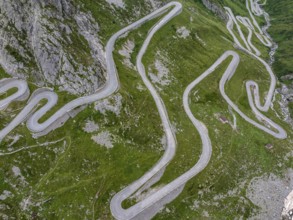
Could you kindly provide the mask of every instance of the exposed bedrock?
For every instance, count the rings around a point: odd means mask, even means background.
[[[81,11],[75,6],[71,0],[2,0],[0,3],[0,27],[0,64],[7,73],[12,76],[16,76],[24,79],[28,79],[40,86],[55,86],[62,91],[66,91],[76,95],[93,93],[104,81],[103,73],[105,68],[104,51],[99,39],[99,26],[92,17],[90,13],[85,13]]]
[[[219,17],[226,22],[228,21],[228,17],[223,8],[224,7],[222,7],[218,4],[211,0],[202,0],[202,2],[206,8],[213,12],[215,14]]]

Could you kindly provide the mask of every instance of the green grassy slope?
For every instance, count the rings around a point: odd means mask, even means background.
[[[282,82],[292,87],[293,83],[293,80],[289,80],[281,76],[285,76],[293,73],[293,53],[292,49],[293,45],[293,2],[289,0],[281,1],[271,0],[273,1],[269,1],[265,8],[271,16],[271,22],[272,26],[269,30],[269,32],[278,44],[278,48],[275,55],[275,61],[273,65],[273,68],[276,74]],[[289,106],[291,117],[293,117],[293,103],[291,102]]]
[[[292,49],[293,45],[293,2],[289,0],[280,1],[274,0],[270,0],[265,8],[270,15],[272,27],[269,30],[269,32],[277,43],[278,43],[279,47],[277,51],[275,56],[276,60],[273,66],[276,73],[280,77],[289,74],[293,74],[293,53]]]
[[[123,57],[117,52],[127,40],[135,41],[135,46],[131,61],[135,62],[135,57],[148,31],[157,20],[153,20],[118,41],[114,52],[121,85],[119,93],[122,97],[122,108],[119,116],[109,111],[105,115],[95,110],[93,105],[89,106],[75,118],[70,120],[62,127],[42,138],[33,139],[23,124],[11,133],[24,135],[15,145],[8,147],[11,142],[7,137],[0,145],[1,151],[9,152],[25,147],[23,150],[0,158],[0,194],[4,189],[10,191],[15,195],[1,202],[4,207],[0,212],[18,219],[112,219],[109,208],[110,200],[115,193],[141,176],[158,160],[163,153],[161,142],[163,133],[158,113],[151,96],[143,86],[144,90],[139,90],[137,85],[144,85],[136,71],[123,65]],[[292,134],[291,129],[270,111],[266,114],[289,131],[289,139],[279,141],[253,127],[237,115],[237,130],[233,130],[229,124],[222,124],[215,115],[220,114],[233,123],[233,118],[226,103],[221,96],[218,87],[219,81],[229,61],[228,59],[197,87],[191,94],[191,108],[196,118],[200,119],[207,126],[212,141],[213,151],[211,162],[205,170],[189,182],[180,196],[158,215],[154,219],[200,219],[207,212],[211,218],[227,219],[228,215],[233,219],[242,217],[246,218],[259,211],[245,196],[246,187],[253,177],[272,172],[280,175],[288,166],[292,167],[292,162],[283,160],[291,146]],[[157,186],[167,183],[191,168],[198,160],[201,150],[199,135],[184,112],[182,105],[182,96],[186,86],[207,69],[221,55],[227,50],[233,50],[233,43],[224,23],[205,8],[200,1],[182,1],[184,8],[183,12],[169,23],[156,34],[143,60],[147,70],[153,66],[159,52],[169,61],[167,66],[173,79],[169,86],[160,86],[160,94],[165,103],[171,121],[176,128],[178,147],[175,158],[167,169],[165,174]],[[254,117],[249,107],[244,84],[246,80],[253,79],[258,82],[264,92],[269,85],[267,72],[257,61],[243,53],[239,52],[242,61],[235,75],[228,84],[226,90],[231,99],[247,114]],[[89,0],[82,0],[84,10],[91,10],[94,17],[101,25],[101,36],[104,43],[114,33],[128,23],[122,18],[131,18],[131,14],[118,10],[114,12],[103,2],[96,2]],[[87,119],[94,120],[101,128],[92,135],[108,130],[115,139],[114,148],[108,149],[91,141],[91,135],[82,130]],[[10,108],[0,113],[1,127],[11,120],[10,115],[16,114],[25,103],[14,103]],[[190,36],[185,39],[177,37],[176,30],[183,26],[190,30]],[[60,93],[60,105],[74,98]],[[13,174],[13,167],[19,167],[24,179]],[[215,201],[216,195],[227,195],[232,189],[237,189],[239,193],[220,197]],[[245,7],[239,4],[235,9],[238,13],[245,13]],[[273,149],[269,150],[264,147],[268,142],[274,145]],[[127,200],[125,207],[135,201]],[[110,20],[109,13],[116,13]],[[142,8],[148,7],[140,1]],[[133,13],[135,9],[127,9]],[[128,0],[129,5],[134,1]],[[235,4],[231,0],[231,7]],[[143,12],[147,14],[149,8]],[[49,141],[54,143],[43,144]]]

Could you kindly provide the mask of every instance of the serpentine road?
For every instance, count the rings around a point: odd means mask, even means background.
[[[248,122],[277,138],[286,138],[286,133],[284,129],[260,113],[257,108],[263,111],[267,111],[271,102],[270,96],[272,91],[274,91],[275,79],[270,67],[262,59],[258,58],[265,66],[270,74],[272,79],[270,90],[265,105],[261,106],[260,102],[258,86],[255,82],[251,81],[247,82],[246,87],[249,99],[249,103],[256,116],[276,130],[276,132],[254,121],[245,115],[229,98],[226,94],[224,89],[226,82],[232,78],[238,66],[240,59],[238,53],[231,51],[227,51],[206,71],[188,86],[185,91],[183,97],[183,103],[185,111],[200,135],[202,143],[202,153],[197,164],[188,171],[146,198],[131,207],[127,209],[122,208],[123,201],[131,196],[137,191],[141,192],[144,190],[139,190],[140,187],[149,180],[152,182],[142,189],[148,188],[154,183],[159,180],[162,173],[159,167],[163,170],[163,166],[158,166],[163,161],[161,160],[149,171],[142,177],[115,195],[111,201],[111,212],[116,219],[149,219],[155,215],[165,204],[171,201],[179,195],[187,181],[191,179],[206,167],[210,159],[212,151],[211,142],[209,138],[208,131],[202,122],[195,119],[189,107],[189,100],[188,98],[191,90],[206,77],[214,71],[216,67],[220,65],[225,60],[230,56],[233,58],[220,81],[220,91],[223,97],[232,108],[242,117]],[[137,58],[137,68],[144,81],[150,90],[149,82],[145,76],[145,71],[141,63],[141,59],[146,47],[149,43],[150,39],[153,35],[154,28],[147,38]],[[254,104],[251,92],[251,86],[255,86],[254,95],[256,102],[257,109]],[[230,28],[233,21],[231,15],[227,27]],[[154,180],[150,179],[150,175],[156,179]],[[153,174],[158,173],[159,177]]]
[[[28,88],[26,81],[22,80],[14,79],[2,79],[0,82],[0,94],[2,94],[6,92],[12,88],[17,88],[17,92],[4,99],[0,101],[0,110],[4,110],[11,102],[16,100],[18,101],[22,101],[27,99],[29,95]]]
[[[27,126],[30,131],[36,133],[46,131],[45,134],[52,130],[50,126],[59,121],[62,121],[57,127],[63,124],[64,122],[63,118],[68,115],[71,111],[79,107],[107,97],[111,95],[119,89],[119,81],[116,68],[112,54],[116,40],[122,35],[140,26],[144,23],[162,14],[171,7],[175,7],[170,14],[161,21],[161,26],[181,11],[182,5],[176,2],[172,2],[139,20],[119,31],[111,37],[106,46],[107,77],[105,85],[94,94],[76,99],[65,105],[48,119],[41,124],[37,121],[57,103],[58,98],[56,94],[48,89],[42,89],[35,91],[26,106],[4,129],[0,131],[0,141],[17,126],[25,120],[31,115],[27,121]],[[13,88],[18,88],[18,93],[1,101],[2,106],[6,106],[14,100],[18,100],[14,97],[30,92],[25,81],[8,79],[12,81],[3,89],[3,92]],[[47,100],[48,103],[36,112],[32,113],[41,100]],[[161,113],[166,110],[160,108]],[[47,132],[46,129],[50,129]]]
[[[166,109],[162,100],[154,87],[147,77],[145,69],[142,63],[142,58],[154,34],[169,21],[181,12],[182,8],[181,4],[177,2],[171,2],[134,23],[119,31],[111,37],[106,46],[107,73],[108,73],[105,85],[93,95],[82,97],[74,100],[65,105],[47,120],[42,123],[38,123],[39,119],[57,103],[59,97],[52,91],[45,88],[37,90],[33,93],[27,104],[23,109],[0,133],[0,139],[2,139],[12,130],[22,122],[27,120],[27,127],[34,133],[42,132],[46,133],[53,129],[52,125],[59,121],[57,126],[61,126],[68,117],[67,115],[73,110],[79,107],[109,96],[119,89],[119,80],[112,54],[116,40],[122,35],[138,27],[144,23],[166,12],[172,8],[158,23],[153,26],[143,44],[137,56],[136,65],[138,71],[144,83],[150,92],[157,106],[167,140],[167,145],[163,156],[149,171],[140,178],[119,192],[112,198],[110,206],[112,214],[115,218],[120,220],[137,219],[149,219],[155,215],[163,206],[176,198],[182,191],[186,182],[203,170],[208,165],[212,152],[212,147],[206,126],[194,117],[189,106],[189,95],[196,85],[198,84],[209,75],[224,61],[231,56],[232,60],[221,78],[219,87],[221,94],[228,104],[243,118],[248,122],[267,133],[277,138],[286,138],[286,131],[261,113],[259,111],[268,111],[275,88],[276,80],[274,75],[269,65],[259,57],[260,53],[251,42],[252,33],[255,31],[251,22],[246,18],[239,17],[235,18],[231,9],[226,8],[229,19],[227,27],[235,42],[240,49],[246,52],[263,64],[269,73],[271,78],[270,88],[264,106],[261,105],[258,86],[253,80],[246,83],[246,88],[250,106],[258,118],[274,129],[269,129],[268,127],[258,123],[246,116],[229,98],[225,92],[225,85],[233,76],[237,68],[240,61],[239,55],[233,51],[227,51],[207,70],[192,82],[186,89],[183,95],[183,102],[184,110],[199,133],[201,138],[202,146],[202,152],[199,161],[189,170],[185,173],[139,202],[127,209],[122,208],[123,201],[135,194],[139,194],[150,187],[159,180],[163,174],[166,167],[175,155],[176,145],[176,138],[172,130]],[[0,109],[5,109],[13,100],[24,100],[29,96],[29,92],[26,82],[22,80],[12,79],[0,80],[0,94],[12,88],[17,88],[17,92],[10,96],[0,102]],[[251,30],[247,40],[242,32],[237,20]],[[243,47],[233,32],[233,24],[236,24],[239,33],[246,47]],[[254,13],[260,14],[261,7],[255,5],[257,3],[250,0]],[[47,104],[35,112],[39,102],[44,99],[47,100]],[[267,39],[260,30],[259,35],[263,39]],[[268,41],[262,41],[265,45],[269,45]],[[251,52],[251,47],[257,53],[255,54]]]
[[[279,132],[277,133],[253,121],[239,112],[235,107],[234,110],[238,112],[245,120],[264,131],[276,137],[282,139],[287,137],[286,131],[266,117],[259,112],[258,110],[266,112],[269,110],[273,97],[275,89],[276,83],[276,78],[270,66],[261,58],[256,54],[252,53],[249,47],[244,48],[237,38],[233,31],[233,24],[235,23],[238,31],[243,41],[246,42],[246,40],[241,30],[240,26],[239,26],[231,9],[225,6],[229,19],[227,24],[227,28],[232,37],[233,37],[234,41],[238,48],[250,55],[254,58],[261,62],[265,67],[271,78],[269,91],[265,99],[265,102],[263,106],[261,104],[259,92],[259,88],[257,83],[251,80],[246,82],[246,88],[250,106],[255,115],[263,121],[270,125]],[[247,21],[242,23],[249,28],[254,31],[256,31],[250,27],[253,27],[249,19],[241,17],[240,20]],[[246,0],[246,5],[247,9],[253,20],[255,19],[250,10],[248,2],[249,0]],[[269,36],[265,36],[263,32],[261,32],[262,38],[267,40],[269,43]],[[253,9],[258,1],[253,2],[250,0],[251,6]],[[272,44],[268,44],[260,40],[265,46],[271,46]],[[261,10],[261,7],[257,7],[257,10]],[[252,38],[250,32],[248,38]],[[252,95],[252,91],[253,89],[254,101]],[[264,14],[262,11],[261,15]],[[233,106],[229,103],[232,108]],[[252,10],[255,11],[256,9]]]

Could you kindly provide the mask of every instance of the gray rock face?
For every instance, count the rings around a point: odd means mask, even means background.
[[[282,87],[277,89],[277,91],[281,96],[281,101],[279,102],[282,113],[282,114],[284,117],[284,121],[291,125],[292,129],[293,127],[293,120],[290,113],[289,104],[291,102],[293,102],[293,86],[288,86],[284,84],[282,84]]]
[[[105,69],[104,51],[98,37],[99,27],[91,15],[91,14],[82,12],[75,6],[71,0],[0,0],[0,64],[8,74],[25,79],[29,79],[40,86],[56,86],[62,91],[66,91],[76,95],[93,93],[104,81],[103,73]]]
[[[281,80],[285,80],[283,81],[288,80],[293,80],[293,73],[286,75],[281,77]]]
[[[210,0],[202,0],[202,2],[206,8],[207,8],[219,17],[226,22],[228,21],[228,17],[227,14],[226,14],[224,9],[219,5]]]

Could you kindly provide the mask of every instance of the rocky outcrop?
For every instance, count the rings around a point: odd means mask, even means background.
[[[284,205],[282,213],[282,219],[285,220],[291,220],[293,217],[293,191],[291,191],[291,192],[286,198],[284,202]]]
[[[153,9],[156,9],[162,6],[164,4],[161,2],[165,2],[166,1],[156,0],[147,0],[146,2],[150,4]]]
[[[202,2],[206,8],[213,12],[215,14],[219,17],[226,22],[228,21],[228,17],[223,8],[224,7],[222,7],[218,4],[210,0],[202,0]]]
[[[277,91],[281,96],[281,101],[279,101],[280,106],[282,113],[282,114],[284,117],[284,121],[291,125],[292,129],[293,127],[293,121],[291,113],[290,115],[289,103],[292,102],[293,102],[293,89],[292,85],[291,87],[284,84],[282,84],[282,87],[277,89]]]
[[[99,27],[93,18],[90,13],[84,13],[70,0],[2,0],[0,3],[0,19],[1,23],[0,36],[0,64],[9,75],[27,79],[40,86],[53,86],[62,91],[66,91],[76,95],[93,93],[103,82],[104,78],[103,73],[105,69],[104,52],[98,37]]]
[[[286,75],[281,77],[281,80],[285,81],[289,80],[287,81],[292,80],[293,80],[293,73],[289,74]]]

